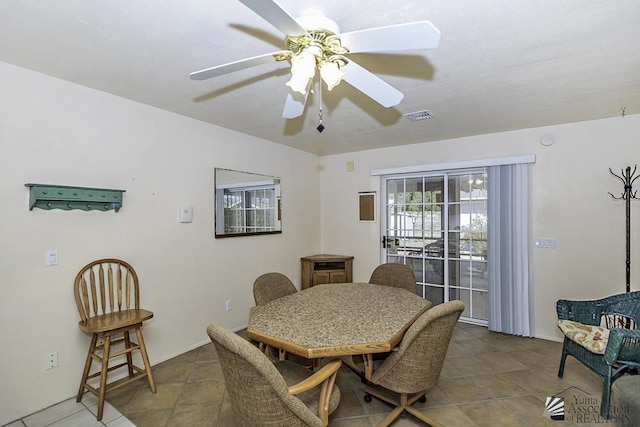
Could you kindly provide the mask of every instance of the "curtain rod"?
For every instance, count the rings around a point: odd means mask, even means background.
[[[406,173],[425,172],[445,170],[462,169],[478,167],[497,166],[502,165],[513,164],[536,163],[536,157],[533,153],[529,155],[513,156],[507,157],[483,159],[450,162],[411,166],[377,169],[371,169],[370,176],[375,176]]]

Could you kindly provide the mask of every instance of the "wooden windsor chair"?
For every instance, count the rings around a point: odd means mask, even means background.
[[[97,420],[102,420],[105,393],[140,379],[147,377],[152,394],[157,391],[142,333],[142,323],[154,316],[151,311],[140,309],[139,302],[139,284],[138,277],[133,267],[122,259],[106,258],[94,261],[84,266],[76,276],[74,284],[74,293],[77,306],[81,318],[79,328],[92,336],[76,400],[80,402],[86,389],[98,397]],[[127,366],[129,379],[107,388],[107,377],[109,372]],[[133,363],[133,351],[139,351],[144,365],[144,370]],[[99,363],[99,370],[90,374],[93,361]],[[99,386],[89,384],[90,380],[99,376]],[[132,340],[131,332],[136,334],[137,343]],[[124,345],[120,351],[114,351],[115,346]],[[109,360],[116,358],[112,367]]]

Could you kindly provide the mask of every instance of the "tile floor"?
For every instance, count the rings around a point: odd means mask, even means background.
[[[81,403],[77,403],[74,397],[30,415],[7,425],[5,427],[103,427],[135,427],[135,425],[109,403],[105,402],[103,413],[103,418],[100,422],[96,420],[97,406],[97,397],[91,394],[87,393],[83,398]]]
[[[427,395],[427,403],[415,405],[442,425],[459,427],[576,426],[603,425],[597,414],[589,413],[600,399],[602,384],[597,376],[569,356],[563,379],[558,378],[557,373],[561,344],[544,340],[524,338],[489,332],[486,328],[460,323],[456,328],[438,384]],[[135,382],[112,392],[107,398],[109,405],[102,424],[92,416],[92,395],[84,399],[82,408],[72,399],[8,425],[7,427],[40,426],[69,427],[102,426],[115,427],[135,425],[139,427],[167,427],[232,426],[231,409],[225,392],[224,381],[213,346],[208,344],[153,367],[158,387],[157,394],[151,394],[145,381]],[[391,406],[375,399],[370,403],[364,403],[361,380],[346,368],[342,368],[337,381],[342,395],[340,406],[330,417],[330,427],[373,427],[391,411]],[[566,421],[553,421],[543,415],[545,398],[557,394],[565,398]],[[395,427],[423,425],[406,413],[394,423]],[[54,408],[61,413],[58,419],[48,413]]]

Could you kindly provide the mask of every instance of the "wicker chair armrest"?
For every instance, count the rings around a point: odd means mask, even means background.
[[[610,331],[608,343],[604,355],[605,362],[611,365],[622,360],[634,362],[636,364],[640,364],[640,330],[632,329],[615,328]]]
[[[289,387],[290,394],[295,395],[309,390],[323,383],[333,375],[336,374],[343,362],[339,359],[335,359],[324,365],[321,369],[320,369],[302,381]]]
[[[587,325],[599,325],[601,321],[602,310],[603,306],[603,300],[589,300],[577,301],[560,299],[556,303],[556,308],[558,320],[572,320]]]
[[[342,364],[342,360],[338,359],[334,359],[315,372],[309,377],[302,381],[289,387],[289,392],[293,395],[295,395],[311,389],[321,384],[321,387],[318,404],[318,415],[324,427],[328,426],[329,409],[332,393],[336,379],[337,373]]]

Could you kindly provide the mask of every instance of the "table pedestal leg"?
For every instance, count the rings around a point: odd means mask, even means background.
[[[344,364],[355,373],[360,376],[363,382],[369,381],[371,377],[373,370],[373,354],[364,354],[360,356],[362,356],[364,363],[364,370],[354,362],[352,356],[347,356],[341,357]]]
[[[373,354],[365,354],[361,356],[363,356],[364,364],[364,375],[366,380],[370,380],[373,372]]]

